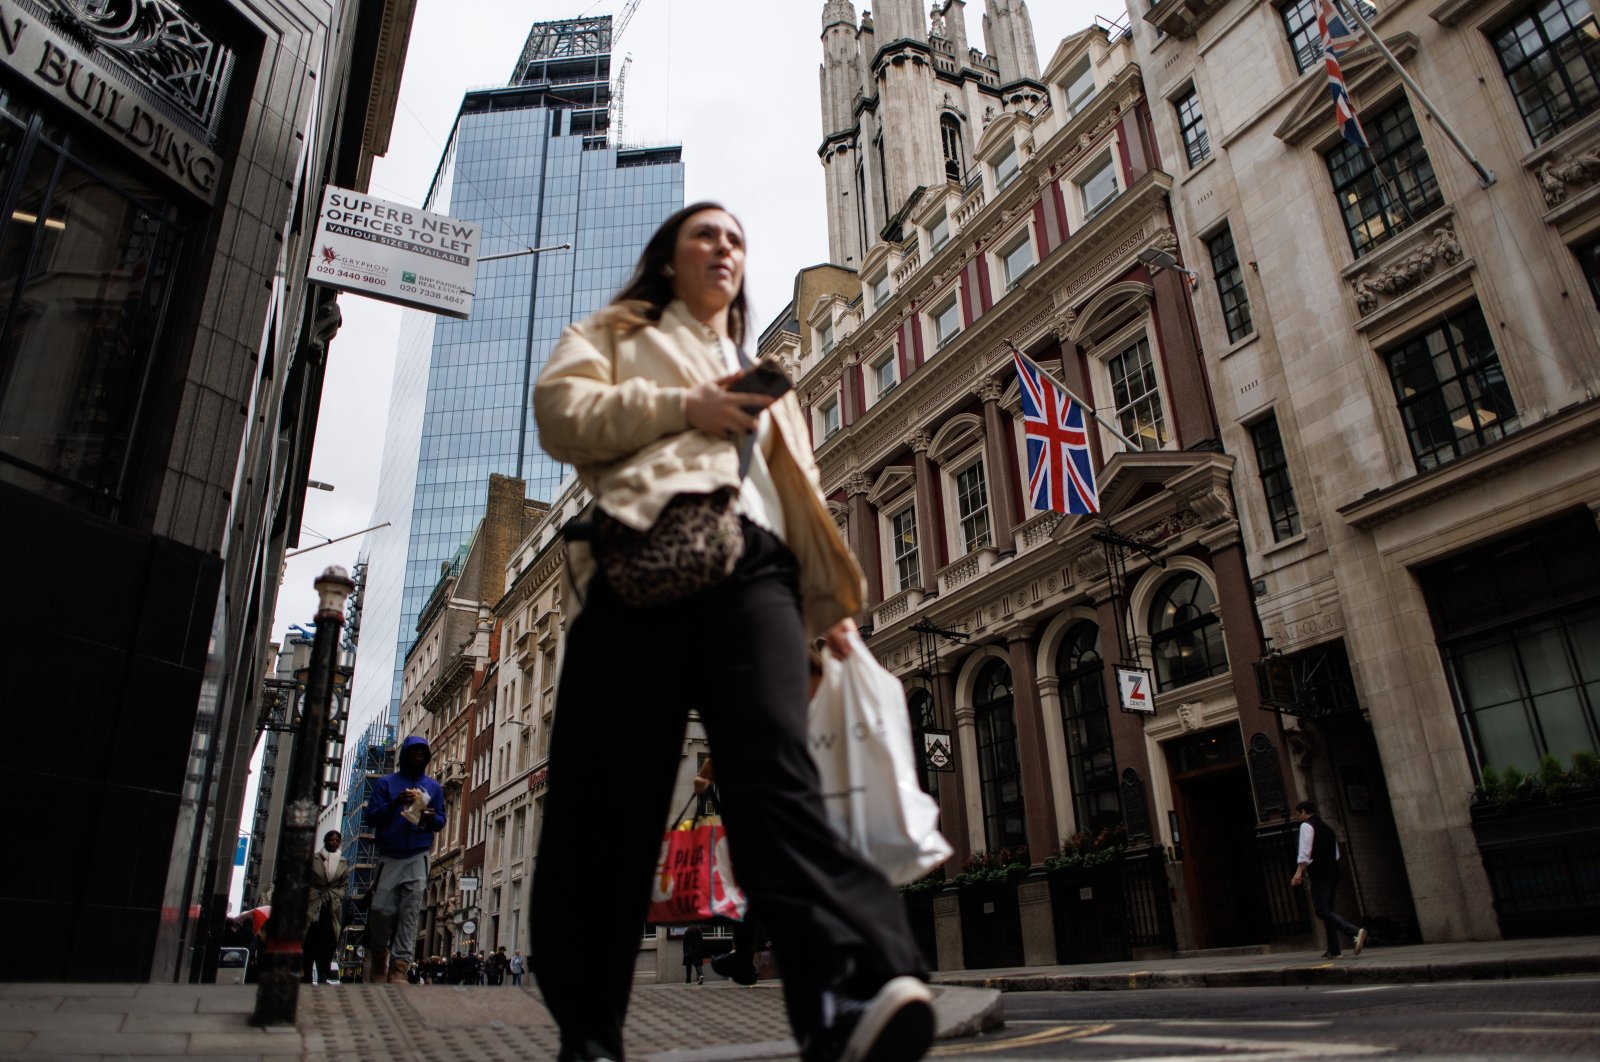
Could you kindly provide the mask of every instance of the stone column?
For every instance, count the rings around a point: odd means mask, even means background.
[[[1151,765],[1144,733],[1144,717],[1121,711],[1114,669],[1117,655],[1117,624],[1124,622],[1117,604],[1108,597],[1102,596],[1097,607],[1102,656],[1105,661],[1104,676],[1109,722],[1118,777],[1124,769],[1132,766],[1149,785],[1152,770],[1166,770],[1166,764]]]
[[[876,511],[867,498],[871,484],[866,476],[858,472],[847,478],[844,487],[847,496],[848,518],[848,545],[864,572],[867,586],[866,609],[870,610],[883,600],[883,578],[881,558],[880,530]]]
[[[1062,698],[1059,678],[1052,676],[1039,678],[1036,683],[1044,733],[1052,796],[1059,834],[1063,839],[1072,835],[1077,831],[1075,816],[1069,758],[1069,747],[1062,716]]]
[[[987,848],[984,825],[982,801],[979,781],[980,773],[975,726],[975,709],[970,703],[957,705],[954,711],[957,747],[959,751],[958,772],[964,780],[960,794],[965,813],[965,846],[967,854]],[[958,841],[954,844],[960,856],[962,844]]]
[[[936,704],[941,710],[938,724],[952,729],[952,752],[956,759],[955,771],[939,774],[939,803],[941,811],[941,830],[952,845],[953,855],[946,865],[948,873],[957,873],[970,853],[968,816],[966,797],[968,791],[976,792],[976,774],[971,775],[972,784],[968,784],[968,767],[976,771],[975,740],[973,744],[973,759],[969,762],[955,706],[955,674],[949,670],[943,670],[934,676]],[[967,733],[972,733],[972,716],[969,708],[967,715]]]
[[[1057,960],[1053,914],[1048,881],[1042,876],[1019,883],[1018,899],[1025,966],[1055,965]]]
[[[983,403],[985,432],[985,461],[994,521],[995,545],[1002,555],[1014,552],[1013,530],[1020,521],[1016,485],[1017,470],[1011,443],[1010,418],[1005,415],[999,404],[1003,388],[995,379],[986,379],[980,385],[977,392]]]
[[[1046,751],[1046,739],[1035,677],[1033,629],[1031,624],[1019,624],[1004,631],[1012,677],[1012,693],[1030,858],[1036,862],[1042,860],[1059,842]]]
[[[953,889],[934,896],[933,906],[936,946],[936,965],[940,971],[965,970],[965,963],[958,894]]]
[[[916,431],[908,441],[914,452],[914,467],[916,486],[917,543],[923,590],[929,594],[937,594],[938,588],[937,574],[942,564],[942,537],[938,515],[936,471],[929,455],[931,440],[926,432]]]

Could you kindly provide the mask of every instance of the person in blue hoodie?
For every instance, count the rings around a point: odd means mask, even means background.
[[[432,754],[426,738],[411,735],[403,741],[398,758],[398,769],[375,783],[366,807],[365,820],[375,833],[379,864],[368,920],[369,983],[405,982],[417,936],[418,917],[427,882],[430,854],[436,834],[444,828],[446,820],[445,797],[439,783],[425,773]]]

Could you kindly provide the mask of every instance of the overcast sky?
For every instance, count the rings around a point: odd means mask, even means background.
[[[687,200],[718,199],[744,222],[749,250],[748,287],[758,334],[788,302],[797,270],[827,260],[822,168],[815,152],[822,137],[819,86],[822,0],[766,0],[714,3],[709,0],[643,0],[616,46],[615,73],[623,55],[632,55],[625,93],[624,138],[627,143],[683,143]],[[419,207],[465,90],[505,84],[532,22],[622,12],[627,0],[532,0],[418,0],[389,152],[373,165],[372,194]],[[401,310],[347,293],[339,299],[344,324],[332,345],[310,477],[336,486],[334,492],[308,491],[301,547],[364,529],[373,511]],[[290,624],[310,625],[317,601],[311,582],[327,564],[353,565],[360,540],[353,538],[289,560],[273,630],[280,641]],[[1091,24],[1097,15],[1124,20],[1127,11],[1113,0],[1036,0],[1031,9],[1041,68],[1049,62],[1062,38]],[[984,0],[968,0],[968,38],[981,47]]]

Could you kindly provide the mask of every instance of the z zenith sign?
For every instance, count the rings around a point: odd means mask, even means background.
[[[479,225],[397,204],[361,193],[331,186],[325,190],[318,229],[307,274],[309,280],[342,290],[461,319],[470,315],[480,234]]]
[[[1137,667],[1119,666],[1115,668],[1118,685],[1121,709],[1126,712],[1141,714],[1155,714],[1156,709],[1153,700],[1149,670]]]

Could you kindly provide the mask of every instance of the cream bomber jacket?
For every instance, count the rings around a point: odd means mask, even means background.
[[[607,514],[636,530],[647,530],[673,495],[738,487],[737,446],[688,427],[685,410],[688,391],[695,385],[727,375],[715,332],[692,317],[684,303],[675,299],[663,312],[660,323],[623,335],[610,325],[605,311],[566,329],[536,382],[533,398],[541,445],[551,456],[574,466],[580,480]],[[799,560],[801,601],[809,634],[814,637],[863,608],[865,579],[827,511],[799,402],[792,391],[771,406],[773,430],[763,451],[783,506],[786,543]],[[585,586],[595,567],[584,543],[569,543],[573,581]]]

